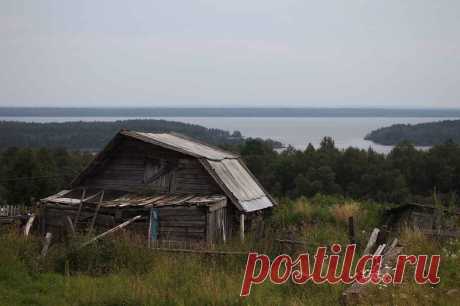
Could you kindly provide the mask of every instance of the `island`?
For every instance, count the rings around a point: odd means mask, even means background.
[[[365,136],[365,139],[378,144],[387,145],[395,145],[404,141],[408,141],[417,146],[431,146],[444,143],[450,140],[456,143],[460,143],[460,120],[446,120],[434,122],[424,123],[410,125],[412,124],[397,124],[387,127],[380,128],[371,132]]]

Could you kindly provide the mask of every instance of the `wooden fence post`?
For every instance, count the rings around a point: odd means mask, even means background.
[[[240,216],[240,240],[243,241],[244,241],[245,237],[245,232],[244,234],[245,228],[245,217],[244,213],[241,213]]]
[[[348,228],[349,240],[350,244],[354,244],[356,243],[355,230],[354,224],[354,220],[353,216],[350,216],[348,219]]]

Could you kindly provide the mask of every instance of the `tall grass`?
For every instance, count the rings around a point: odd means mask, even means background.
[[[316,285],[309,283],[302,285],[287,283],[280,286],[273,285],[268,282],[253,288],[250,297],[244,299],[239,296],[246,260],[245,256],[208,256],[184,253],[168,253],[149,250],[144,247],[145,242],[128,232],[122,233],[75,251],[75,247],[85,238],[81,237],[67,243],[52,245],[46,258],[40,258],[41,240],[33,237],[26,239],[13,232],[0,235],[0,305],[104,305],[108,306],[125,305],[337,305],[344,286]],[[276,242],[277,238],[290,238],[305,241],[307,246],[303,251],[313,252],[316,246],[334,243],[348,243],[346,218],[351,214],[356,218],[357,233],[364,231],[362,240],[367,239],[371,229],[379,223],[383,206],[373,203],[357,203],[341,198],[318,196],[311,199],[301,198],[295,201],[282,201],[269,220],[265,237],[261,240],[251,236],[242,244],[237,239],[228,241],[221,249],[242,250],[255,250],[273,255],[284,252]],[[442,252],[441,284],[434,289],[428,286],[419,286],[407,281],[401,287],[373,288],[371,296],[365,305],[424,305],[425,300],[438,305],[451,305],[456,301],[446,295],[447,289],[456,288],[460,283],[459,271],[460,243],[456,241],[440,244],[435,243],[407,228],[400,237],[407,251],[414,254]]]
[[[38,258],[40,241],[28,241],[17,235],[2,235],[0,239],[0,261],[4,264],[0,265],[0,305],[7,305],[232,305],[318,305],[319,301],[334,304],[340,293],[339,287],[305,285],[297,286],[290,284],[278,286],[267,283],[254,289],[250,297],[242,300],[239,296],[246,258],[233,256],[220,257],[185,254],[162,253],[142,248],[132,241],[123,236],[113,240],[101,242],[73,253],[63,253],[64,249],[57,246],[52,247],[46,259]],[[31,265],[34,260],[39,267],[32,269]]]

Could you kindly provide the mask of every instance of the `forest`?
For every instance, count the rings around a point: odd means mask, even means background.
[[[427,151],[417,150],[411,143],[405,142],[398,145],[387,155],[368,150],[350,148],[343,150],[337,149],[332,138],[325,137],[317,149],[310,145],[303,151],[289,147],[281,152],[274,149],[272,142],[259,139],[247,139],[238,144],[221,144],[223,148],[239,153],[244,159],[251,170],[269,192],[278,198],[296,198],[302,196],[310,197],[317,194],[346,196],[351,198],[384,202],[401,203],[431,196],[434,191],[444,194],[455,194],[460,192],[460,146],[451,141],[433,147]],[[7,148],[0,153],[0,202],[12,204],[29,204],[38,199],[66,187],[72,179],[94,157],[91,153],[61,149],[33,148]]]
[[[174,132],[184,134],[206,142],[212,144],[237,144],[243,141],[242,137],[240,132],[236,131],[232,133],[218,129],[211,129],[197,125],[165,120],[150,120],[123,120],[111,122],[83,122],[43,123],[36,123],[9,121],[0,121],[0,148],[13,147],[32,147],[37,148],[41,147],[54,148],[64,147],[70,150],[98,151],[122,128],[139,131],[157,132]]]
[[[456,143],[460,143],[460,120],[446,120],[435,122],[423,123],[411,125],[412,124],[398,124],[387,127],[384,127],[373,131],[364,137],[366,140],[370,140],[376,143],[384,145],[395,145],[406,140],[417,146],[430,146],[444,143],[449,140],[451,140]]]

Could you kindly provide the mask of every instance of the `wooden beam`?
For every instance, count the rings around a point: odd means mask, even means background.
[[[378,235],[380,231],[378,228],[374,228],[372,232],[369,240],[363,253],[365,255],[370,254],[377,240],[378,236]]]
[[[48,232],[47,232],[45,236],[45,239],[43,247],[41,252],[41,256],[44,257],[46,256],[52,239],[52,233]]]
[[[82,248],[106,236],[123,228],[142,217],[141,215],[138,215],[126,221],[111,229],[110,229],[103,233],[97,236],[82,244],[79,248]]]
[[[75,236],[75,229],[72,221],[70,217],[71,216],[66,216],[65,218],[67,226],[68,229],[71,235],[71,236]]]
[[[152,225],[153,225],[152,222],[153,222],[152,217],[153,212],[152,211],[153,208],[150,208],[149,220],[148,233],[148,248],[151,248],[151,243],[152,237],[151,233]]]
[[[243,241],[244,241],[245,237],[245,232],[244,234],[245,228],[245,216],[242,212],[240,215],[240,240]]]
[[[223,208],[227,206],[227,198],[223,199],[223,200],[207,205],[208,209],[210,212]]]
[[[348,219],[348,230],[349,240],[350,244],[355,244],[356,242],[355,233],[354,220],[353,216],[350,216]]]
[[[24,230],[24,234],[27,238],[28,237],[30,230],[32,227],[34,221],[36,217],[36,215],[35,214],[31,214],[31,215],[28,220],[25,226]]]

